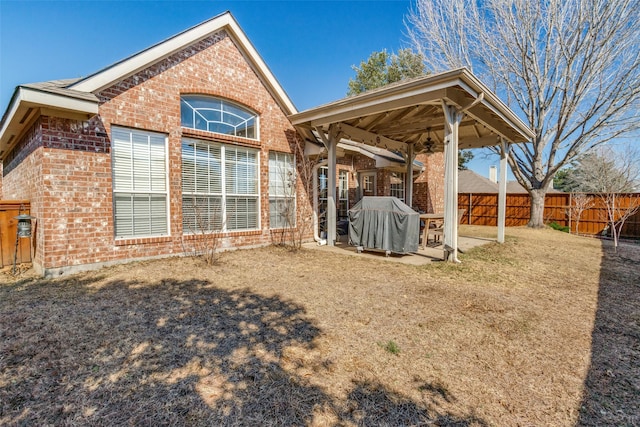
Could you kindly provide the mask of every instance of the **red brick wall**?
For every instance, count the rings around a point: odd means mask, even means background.
[[[181,215],[181,140],[183,135],[222,142],[254,146],[260,150],[261,230],[246,232],[231,232],[220,239],[220,248],[270,244],[268,197],[268,150],[292,152],[294,130],[286,116],[225,32],[221,31],[97,93],[101,103],[98,116],[94,120],[83,122],[73,120],[42,117],[20,144],[19,157],[8,163],[4,197],[31,199],[33,216],[39,217],[38,249],[35,262],[45,269],[54,269],[93,263],[103,263],[134,258],[160,256],[182,253],[190,244],[190,237],[183,238]],[[170,220],[170,237],[123,240],[115,241],[113,224],[110,137],[112,125],[165,133],[168,137]],[[229,136],[221,136],[180,128],[180,95],[189,93],[206,94],[225,98],[244,105],[257,112],[260,117],[260,141],[255,141]],[[25,180],[29,182],[24,189],[18,184]]]
[[[43,159],[41,120],[39,119],[28,130],[12,152],[5,158],[3,166],[5,176],[3,176],[3,199],[8,200],[29,200],[31,204],[30,215],[36,218],[32,221],[33,239],[36,249],[32,260],[36,266],[43,265],[42,249],[44,241],[44,236],[41,230],[43,211],[43,202],[45,190],[42,184],[42,176],[41,172]]]
[[[415,179],[414,184],[413,204],[422,211],[431,213],[436,212],[442,212],[444,209],[444,153],[435,153],[433,154],[417,154],[416,159],[424,164],[424,171]]]

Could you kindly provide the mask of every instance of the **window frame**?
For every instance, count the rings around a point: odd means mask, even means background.
[[[164,133],[113,125],[111,129],[111,162],[112,184],[112,207],[114,238],[118,240],[137,239],[167,237],[171,235],[170,208],[169,202],[170,198],[170,191],[168,175],[169,168],[168,149],[168,135]],[[151,229],[153,222],[152,198],[155,194],[164,196],[165,232],[151,233],[135,234],[135,207],[133,199],[137,195],[149,196],[149,225]],[[134,171],[135,159],[134,134],[140,136],[146,136],[149,150],[148,173],[149,189],[136,188],[135,178],[141,173]],[[131,165],[129,189],[120,186],[117,170],[119,153],[122,148],[117,147],[118,140],[116,136],[117,132],[128,133],[130,148],[128,159]],[[152,158],[151,147],[151,140],[153,136],[162,138],[162,146],[163,154],[162,158],[163,172],[163,182],[164,190],[153,189],[153,182],[152,167],[154,162]],[[118,211],[117,207],[119,195],[128,195],[132,198],[131,207],[132,211],[131,220],[131,228],[134,234],[118,234]]]
[[[337,174],[338,178],[336,183],[338,187],[336,193],[337,198],[336,203],[336,219],[343,219],[348,218],[349,200],[349,188],[348,184],[349,180],[349,170],[345,169],[337,169]],[[318,187],[318,212],[326,211],[328,204],[328,166],[320,166],[318,172],[318,180],[316,184]],[[320,226],[326,228],[326,215],[319,220]],[[342,198],[341,195],[341,183],[344,182],[345,184],[344,192],[346,197]],[[343,175],[345,179],[343,180]]]
[[[297,186],[296,161],[295,156],[291,153],[270,150],[268,166],[269,170],[269,225],[270,229],[276,229],[295,228],[297,224]],[[274,184],[272,180],[272,156],[277,156],[273,161],[277,162],[276,168],[279,171],[287,172],[287,170],[291,170],[293,174],[293,191],[292,195],[282,194],[277,194],[274,190]],[[272,217],[272,202],[284,201],[285,203],[289,199],[293,201],[293,209],[294,215],[292,224],[283,224],[279,221],[287,221],[282,219],[274,221]],[[286,188],[284,180],[280,175],[276,175],[276,180],[278,181],[275,185],[282,184],[282,188]],[[281,162],[280,157],[284,157],[285,161],[289,160],[284,169],[281,169]],[[277,217],[281,218],[284,216],[280,214]],[[275,221],[277,224],[273,225]]]
[[[220,97],[196,94],[184,94],[180,96],[181,126],[185,128],[221,135],[230,136],[256,141],[260,141],[260,117],[258,113],[247,107],[236,102]],[[227,115],[239,117],[245,124],[253,119],[254,123],[255,135],[252,137],[239,134],[237,127],[239,125],[223,120]],[[232,133],[210,130],[212,123],[233,128],[234,132]],[[191,124],[186,123],[183,119],[184,112],[184,104],[191,109]],[[209,107],[195,107],[191,104],[195,98],[201,101],[211,102]],[[207,123],[207,129],[203,129],[196,127],[196,115],[199,115],[202,120]],[[202,112],[206,112],[220,115],[220,120],[208,119]],[[225,105],[232,109],[240,110],[241,113],[245,113],[248,117],[243,117],[232,111],[225,110]],[[248,136],[248,126],[245,127]]]
[[[395,197],[399,199],[405,203],[406,197],[406,173],[402,172],[391,172],[390,176],[390,196]],[[391,180],[394,178],[399,179],[401,183],[392,183]],[[402,194],[402,197],[399,197],[398,194]]]
[[[181,138],[181,152],[182,226],[184,235],[191,235],[203,232],[217,232],[226,233],[256,231],[261,230],[260,155],[260,150],[253,148],[212,141],[207,141],[194,138]],[[203,230],[195,224],[193,229],[186,225],[185,209],[187,197],[192,200],[196,198],[208,199],[208,211],[210,212],[211,200],[219,197],[221,217],[219,229],[208,228]],[[211,192],[212,168],[212,157],[208,156],[206,160],[207,180],[208,191],[202,191],[197,187],[198,183],[196,167],[199,157],[195,154],[199,151],[196,147],[207,148],[207,154],[211,153],[211,147],[216,148],[219,152],[218,163],[219,171],[213,171],[219,174],[219,182],[220,188],[218,192]],[[242,199],[255,201],[255,227],[239,228],[229,228],[229,210],[231,201],[237,201]],[[236,173],[244,168],[248,173],[251,169],[246,165],[253,165],[253,172],[255,193],[234,192],[230,185],[236,190],[241,182],[237,180],[232,184],[229,182],[232,174]],[[186,179],[185,144],[192,144],[194,156],[193,161],[194,167],[192,179]],[[238,152],[243,150],[253,155],[254,162],[244,163],[237,163]],[[234,151],[236,159],[235,163],[227,157],[228,152]],[[251,185],[251,176],[247,175],[244,179],[244,185]],[[194,183],[193,191],[187,188],[185,182]],[[207,224],[215,223],[208,214]],[[251,215],[247,215],[246,219],[248,224]],[[231,163],[236,167],[230,170]],[[194,211],[194,218],[198,214]]]

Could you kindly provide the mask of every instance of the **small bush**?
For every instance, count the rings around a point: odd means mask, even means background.
[[[549,223],[549,225],[552,229],[564,232],[569,233],[570,229],[568,226],[563,226],[555,222],[553,222]]]
[[[397,355],[400,353],[400,349],[398,345],[392,340],[390,340],[387,343],[383,344],[378,344],[382,347],[387,351],[392,354]]]

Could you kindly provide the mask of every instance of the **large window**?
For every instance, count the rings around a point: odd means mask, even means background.
[[[405,184],[406,174],[402,173],[392,172],[390,178],[390,196],[396,197],[405,202]]]
[[[200,231],[250,230],[259,228],[259,172],[258,151],[253,149],[188,139],[182,141],[182,180],[183,202],[183,233],[194,233]]]
[[[270,151],[269,156],[269,198],[270,220],[270,227],[275,228],[294,227],[295,223],[296,210],[295,206],[296,184],[296,177],[293,159],[291,154]]]
[[[206,131],[254,139],[259,139],[258,130],[258,116],[253,112],[245,108],[224,99],[198,95],[186,95],[181,98],[181,126]]]
[[[137,130],[112,127],[112,167],[113,179],[115,236],[119,238],[168,235],[167,197],[167,171],[166,136],[162,134]]]

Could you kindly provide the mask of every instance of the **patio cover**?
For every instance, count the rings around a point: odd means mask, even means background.
[[[327,243],[332,246],[336,239],[335,225],[336,187],[336,151],[339,141],[345,139],[402,153],[407,161],[407,205],[412,206],[413,180],[411,170],[415,154],[419,152],[445,152],[445,223],[444,236],[445,258],[457,262],[457,173],[458,149],[501,146],[501,192],[499,214],[498,241],[504,241],[504,201],[507,191],[502,187],[506,182],[506,157],[510,143],[523,143],[532,139],[534,135],[530,128],[475,76],[466,67],[400,82],[288,116],[305,140],[324,143],[328,154],[328,180]]]

